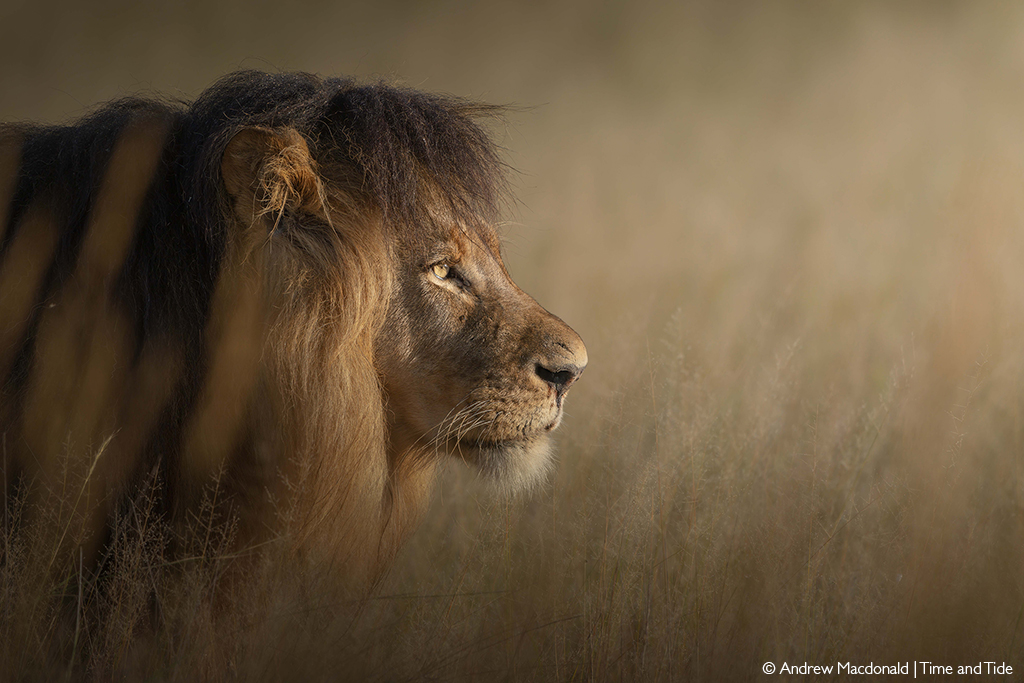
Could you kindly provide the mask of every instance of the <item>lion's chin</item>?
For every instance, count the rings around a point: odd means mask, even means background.
[[[518,494],[528,492],[544,482],[553,465],[552,448],[549,438],[542,436],[528,440],[473,444],[465,455],[467,461],[476,466],[485,478],[509,494]],[[464,445],[462,451],[467,451]]]

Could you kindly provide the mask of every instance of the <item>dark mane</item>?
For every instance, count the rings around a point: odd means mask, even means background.
[[[363,198],[387,220],[414,223],[422,219],[421,182],[425,178],[456,217],[471,223],[474,218],[493,218],[499,211],[507,188],[498,151],[476,119],[500,117],[502,108],[453,97],[391,86],[383,82],[362,85],[348,78],[322,78],[306,73],[269,74],[252,70],[227,75],[202,94],[190,107],[185,120],[189,143],[184,156],[196,158],[194,185],[217,195],[218,188],[207,185],[215,177],[226,142],[243,126],[293,127],[305,137],[315,160],[321,163],[329,162],[349,169]]]
[[[0,258],[14,234],[19,219],[33,199],[45,193],[65,204],[56,208],[63,233],[59,262],[73,257],[75,243],[119,132],[131,121],[145,115],[172,120],[166,159],[157,182],[171,182],[183,206],[152,207],[150,219],[165,222],[176,215],[213,230],[220,221],[220,159],[227,144],[235,132],[246,126],[292,127],[305,137],[315,160],[348,169],[353,190],[387,221],[413,224],[424,219],[423,180],[457,219],[469,223],[480,218],[492,219],[500,212],[507,190],[503,163],[487,132],[476,121],[501,116],[503,108],[441,94],[425,93],[380,82],[363,85],[349,78],[322,78],[313,74],[242,71],[224,77],[190,103],[131,97],[110,103],[91,115],[68,126],[3,126],[0,135],[24,134],[21,174],[0,245]]]

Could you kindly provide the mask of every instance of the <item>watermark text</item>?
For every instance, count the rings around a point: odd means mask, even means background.
[[[880,664],[872,662],[863,664],[846,661],[826,664],[793,663],[785,662],[765,662],[762,669],[765,674],[812,675],[823,675],[828,676],[837,674],[854,675],[903,675],[917,677],[968,675],[1011,676],[1014,672],[1014,667],[1004,662],[988,661],[966,664],[949,664],[926,661],[910,661]]]

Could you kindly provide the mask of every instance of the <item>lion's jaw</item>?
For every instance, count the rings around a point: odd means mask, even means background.
[[[377,361],[387,399],[392,463],[411,457],[437,461],[443,454],[473,465],[490,480],[510,491],[523,490],[543,480],[551,465],[550,433],[561,423],[564,394],[587,365],[586,349],[578,335],[516,286],[502,264],[497,236],[488,226],[477,226],[473,231],[454,229],[417,248],[411,248],[395,281],[388,317],[376,346]]]

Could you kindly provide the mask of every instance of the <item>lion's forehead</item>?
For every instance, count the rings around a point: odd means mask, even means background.
[[[445,242],[452,245],[462,254],[480,252],[500,259],[500,255],[502,242],[499,234],[490,224],[482,222],[476,225],[454,224],[449,226],[444,236]]]

